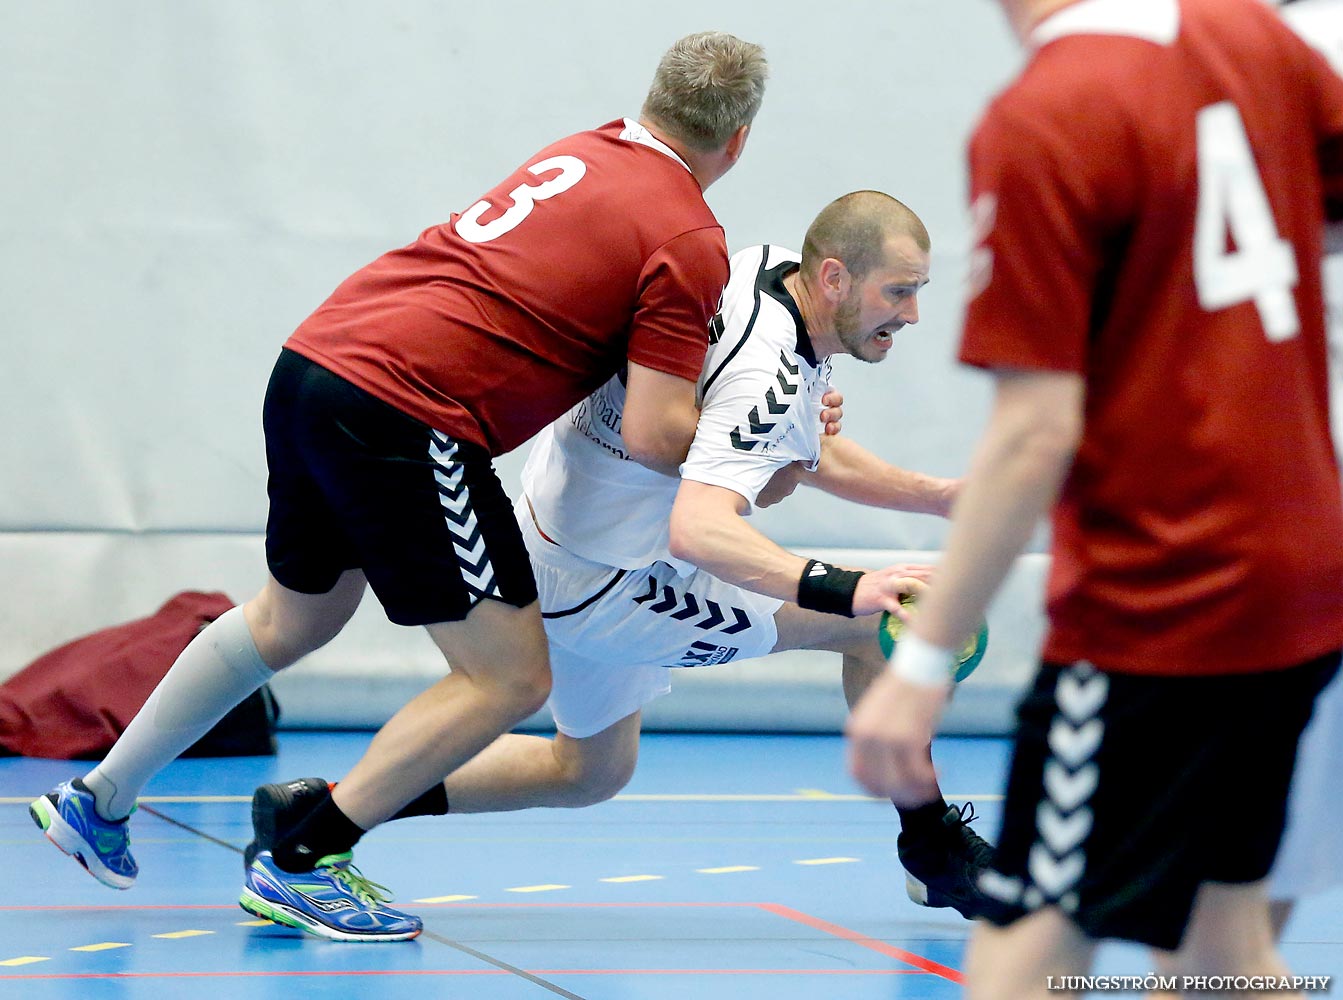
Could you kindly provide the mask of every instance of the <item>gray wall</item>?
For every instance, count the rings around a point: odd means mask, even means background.
[[[725,29],[766,46],[773,77],[743,163],[708,193],[733,249],[764,240],[797,247],[810,217],[833,196],[865,186],[890,191],[921,214],[934,237],[933,282],[920,297],[924,321],[902,333],[893,357],[880,367],[839,362],[836,381],[848,394],[846,432],[894,462],[942,474],[962,472],[987,408],[985,380],[952,365],[967,235],[962,144],[984,102],[1020,59],[996,6],[983,0],[836,0],[823,6],[691,0],[669,5],[412,2],[387,3],[160,0],[135,4],[8,4],[0,46],[0,131],[5,145],[0,188],[0,346],[0,469],[0,678],[52,645],[91,629],[149,612],[177,588],[222,589],[242,601],[264,578],[258,537],[266,514],[259,408],[270,363],[291,329],[350,271],[466,205],[548,140],[637,110],[659,54],[678,36],[707,28]],[[936,550],[945,528],[937,518],[846,511],[838,502],[805,493],[761,522],[788,545],[867,550]],[[352,636],[329,651],[331,668],[375,672],[404,659],[438,670],[421,640],[385,625],[370,599]],[[506,486],[514,488],[521,452],[499,463]]]

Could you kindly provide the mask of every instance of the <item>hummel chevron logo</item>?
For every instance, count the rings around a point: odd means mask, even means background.
[[[762,419],[760,405],[751,407],[745,427],[734,428],[729,434],[733,447],[739,450],[751,450],[760,442],[748,440],[748,436],[759,436],[768,434],[779,424],[777,418],[789,411],[790,402],[784,397],[796,395],[800,389],[800,383],[790,382],[783,371],[776,371],[778,391],[772,386],[767,389],[765,396],[766,418]],[[801,366],[790,364],[787,352],[781,352],[780,358],[787,373],[797,376]]]
[[[1104,730],[1104,724],[1098,719],[1094,719],[1080,727],[1074,727],[1061,718],[1055,718],[1048,735],[1048,744],[1054,755],[1071,769],[1077,769],[1090,760],[1099,748]]]
[[[1081,846],[1091,830],[1093,817],[1090,809],[1082,809],[1065,818],[1051,802],[1043,802],[1038,806],[1036,822],[1040,837],[1055,854],[1061,856]]]
[[[689,592],[678,594],[673,588],[650,577],[648,592],[633,599],[636,604],[647,605],[649,611],[659,614],[668,614],[673,620],[688,621],[706,611],[704,617],[690,623],[693,627],[706,631],[712,631],[727,621],[727,616],[719,603],[708,599],[704,600],[702,610],[699,600]],[[733,619],[732,624],[720,630],[725,634],[735,634],[751,627],[751,619],[741,608],[729,607],[728,611]]]
[[[984,893],[1004,903],[1014,904],[1022,897],[1023,885],[1020,879],[1014,876],[1005,876],[992,869],[986,869],[979,874],[978,886]]]
[[[759,407],[755,406],[749,411],[748,420],[751,435],[762,435],[767,433],[775,427],[777,423],[763,423],[760,418]]]
[[[738,608],[732,607],[731,610],[736,620],[734,624],[722,630],[723,634],[735,634],[744,630],[751,626],[751,622],[749,618],[743,610]]]
[[[1044,845],[1038,842],[1031,848],[1028,858],[1028,870],[1032,881],[1051,898],[1056,899],[1078,882],[1085,868],[1085,855],[1080,851],[1075,851],[1061,858],[1055,859]]]
[[[786,402],[781,403],[777,400],[774,389],[771,387],[766,394],[766,403],[768,412],[772,415],[777,416],[788,411],[789,404]]]
[[[725,622],[725,617],[718,603],[711,600],[705,599],[705,606],[709,613],[707,617],[695,623],[695,627],[705,630],[710,630]]]
[[[431,431],[429,453],[437,468],[434,473],[445,524],[452,538],[461,577],[474,602],[483,596],[500,594],[483,535],[471,505],[470,492],[463,482],[463,465],[454,460],[458,449],[457,443]]]
[[[1089,799],[1097,787],[1098,781],[1098,767],[1092,762],[1072,774],[1056,760],[1051,760],[1046,763],[1044,770],[1044,786],[1049,798],[1062,812],[1070,812]]]
[[[1061,674],[1057,683],[1056,694],[1057,704],[1073,723],[1080,724],[1096,716],[1108,696],[1108,679],[1104,674],[1094,673],[1087,678],[1069,671]]]
[[[672,619],[682,621],[695,616],[699,614],[699,607],[698,602],[694,595],[688,592],[681,596],[686,606],[671,615]]]

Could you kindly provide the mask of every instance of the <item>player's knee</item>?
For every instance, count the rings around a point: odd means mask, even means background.
[[[545,704],[551,692],[551,677],[548,665],[542,660],[540,663],[511,671],[495,685],[504,700],[521,719],[539,711]]]
[[[620,792],[631,780],[634,770],[634,761],[622,759],[616,760],[607,759],[600,762],[580,762],[565,771],[569,784],[570,804],[575,807],[594,805],[608,800]]]

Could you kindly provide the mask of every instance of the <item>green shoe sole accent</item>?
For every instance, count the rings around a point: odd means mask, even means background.
[[[239,898],[239,905],[245,912],[280,925],[292,928],[325,940],[345,942],[370,943],[388,943],[414,939],[422,932],[418,929],[410,933],[380,934],[361,934],[339,931],[303,919],[282,908],[275,906],[245,889]]]
[[[29,813],[34,822],[45,832],[50,828],[52,820],[49,810],[49,802],[44,795],[29,805]]]
[[[301,922],[279,909],[274,907],[262,900],[245,893],[239,898],[239,905],[245,911],[255,916],[272,922],[297,929],[307,931],[306,927]]]

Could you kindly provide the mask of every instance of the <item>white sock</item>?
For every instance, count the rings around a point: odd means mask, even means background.
[[[152,777],[209,731],[225,714],[275,676],[259,655],[241,608],[236,606],[201,631],[187,646],[104,759],[82,779],[95,798],[97,811],[105,820],[117,820],[128,816],[142,788]]]

